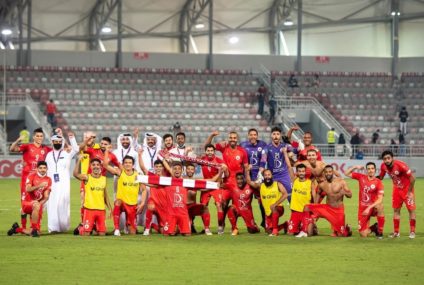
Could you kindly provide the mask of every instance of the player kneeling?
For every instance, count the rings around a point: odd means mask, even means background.
[[[120,236],[119,224],[121,212],[124,212],[126,216],[126,223],[130,234],[135,235],[137,231],[136,222],[137,214],[141,213],[144,207],[146,196],[145,186],[141,184],[137,181],[138,172],[134,168],[134,158],[130,156],[124,156],[121,168],[115,168],[109,165],[109,151],[106,149],[103,167],[105,168],[111,173],[118,176],[117,185],[117,192],[113,210],[114,232],[114,236]],[[140,191],[142,191],[142,196],[140,204],[137,207],[138,196]]]
[[[29,175],[26,180],[26,192],[28,195],[28,199],[23,201],[22,200],[22,204],[21,215],[28,214],[31,216],[31,229],[25,229],[20,227],[16,221],[11,228],[7,233],[10,236],[16,233],[20,233],[30,235],[33,237],[39,237],[40,233],[40,226],[44,204],[48,201],[52,183],[51,178],[47,176],[47,163],[44,161],[40,161],[37,163],[37,167],[36,172]]]
[[[288,194],[285,188],[282,183],[273,180],[273,176],[271,170],[265,169],[263,172],[264,181],[260,184],[252,181],[251,180],[248,170],[247,173],[247,183],[254,188],[259,188],[262,204],[264,208],[266,217],[266,231],[272,236],[277,236],[279,231],[283,229],[286,230],[287,228],[287,222],[282,223],[284,224],[279,225],[279,217],[283,216],[284,212],[283,201],[287,199]]]
[[[231,223],[232,227],[232,235],[238,235],[237,220],[240,215],[245,222],[248,232],[252,234],[260,232],[259,228],[256,224],[254,220],[251,203],[254,192],[246,182],[243,174],[237,172],[236,177],[237,186],[232,190],[232,204],[228,210],[228,217]]]

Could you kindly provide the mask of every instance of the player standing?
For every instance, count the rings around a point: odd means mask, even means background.
[[[32,237],[39,237],[40,233],[40,227],[43,210],[44,205],[48,200],[51,189],[52,180],[47,175],[47,163],[44,161],[37,162],[36,171],[31,173],[27,176],[26,185],[27,198],[24,200],[22,202],[21,214],[29,214],[31,217],[31,230],[23,227],[19,227],[18,223],[15,222],[10,230],[6,233],[10,236],[16,233],[31,234]]]
[[[293,152],[294,150],[291,145],[284,142],[282,142],[282,130],[278,127],[274,127],[271,131],[272,142],[266,146],[262,153],[260,168],[261,173],[265,168],[270,170],[272,174],[273,179],[279,182],[283,185],[286,190],[288,194],[288,200],[290,203],[292,189],[290,177],[288,168],[292,166],[287,165],[282,152],[283,148],[287,147],[287,152]]]
[[[103,165],[109,172],[117,176],[117,189],[113,212],[114,229],[114,235],[119,236],[121,235],[119,226],[121,213],[125,213],[126,219],[126,225],[130,234],[135,235],[137,230],[136,219],[137,213],[140,213],[144,207],[146,199],[146,195],[145,186],[137,181],[138,172],[134,168],[135,161],[133,157],[128,155],[124,156],[122,166],[119,168],[115,168],[109,165],[109,151],[106,149]],[[138,198],[140,191],[142,194],[141,203],[138,206]]]
[[[409,213],[410,231],[409,239],[415,238],[416,216],[416,208],[414,190],[415,178],[407,164],[399,160],[393,159],[393,152],[387,150],[382,153],[383,162],[380,168],[379,178],[383,179],[386,173],[391,177],[393,183],[392,202],[392,206],[394,210],[393,222],[394,226],[394,230],[390,237],[399,237],[400,235],[399,229],[400,225],[400,211],[404,202]]]
[[[221,152],[224,161],[228,168],[229,175],[224,181],[224,188],[230,191],[222,191],[222,197],[224,216],[224,222],[225,220],[225,216],[231,196],[231,189],[237,188],[236,175],[238,173],[245,173],[245,170],[248,166],[248,156],[246,152],[242,147],[238,145],[238,136],[237,132],[231,131],[228,136],[228,141],[223,141],[215,144],[215,149]],[[211,143],[215,136],[219,135],[219,131],[215,131],[210,134],[205,143],[205,146]],[[218,234],[222,234],[224,231],[224,226],[218,228]]]
[[[106,231],[106,226],[105,222],[106,218],[106,206],[111,212],[111,207],[107,192],[106,183],[106,177],[102,173],[102,163],[100,159],[96,158],[91,159],[90,163],[91,173],[89,174],[82,174],[79,172],[80,164],[80,157],[79,157],[73,172],[74,177],[81,181],[84,181],[85,185],[84,196],[84,213],[83,224],[79,229],[80,235],[89,236],[95,224],[96,228],[96,232],[100,235],[105,235]]]
[[[252,166],[250,171],[250,175],[251,179],[256,180],[258,179],[261,157],[262,157],[262,150],[268,145],[263,141],[258,139],[258,131],[253,128],[248,130],[248,140],[240,143],[240,146],[244,148],[248,154],[249,164]],[[261,225],[263,227],[265,227],[265,213],[262,204],[260,200],[260,193],[255,190],[254,197],[258,199],[259,208],[260,208],[262,220]]]
[[[365,168],[359,165],[350,167],[349,169],[345,171],[345,175],[353,179],[358,180],[359,184],[359,194],[358,217],[358,229],[361,237],[367,237],[373,231],[380,240],[383,236],[383,232],[385,220],[383,204],[384,191],[384,187],[381,181],[376,176],[376,165],[372,162],[368,162],[365,167],[367,174],[363,174],[353,171],[356,170],[362,170]],[[369,221],[372,216],[377,216],[377,223],[370,227],[369,226]]]
[[[28,144],[23,144],[19,146],[19,142],[24,138],[20,136],[16,141],[11,144],[10,149],[11,152],[20,152],[23,154],[22,161],[22,170],[20,188],[21,196],[20,194],[21,203],[27,199],[26,182],[27,176],[31,173],[35,171],[37,167],[37,163],[40,161],[44,161],[48,152],[49,152],[53,149],[42,144],[44,138],[44,134],[42,128],[38,128],[33,131],[33,142]],[[27,214],[22,214],[21,219],[21,225],[23,229],[26,229],[27,218]]]

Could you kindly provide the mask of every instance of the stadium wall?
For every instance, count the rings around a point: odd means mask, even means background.
[[[115,67],[115,53],[111,52],[102,53],[94,51],[58,51],[34,50],[32,53],[32,65],[37,66],[61,66],[94,67]],[[373,72],[390,72],[391,68],[391,58],[369,57],[327,57],[324,62],[313,56],[305,56],[303,59],[303,70],[310,71]],[[184,68],[205,69],[207,62],[207,54],[202,54],[149,53],[142,52],[138,53],[123,53],[123,67],[164,68]],[[242,55],[216,54],[213,61],[215,69],[232,69],[259,70],[259,66],[262,64],[270,70],[278,70],[289,71],[295,68],[296,56],[250,55]],[[399,72],[424,72],[424,57],[399,58]],[[6,65],[16,65],[16,50],[6,50]],[[4,50],[1,50],[0,56],[3,56]]]

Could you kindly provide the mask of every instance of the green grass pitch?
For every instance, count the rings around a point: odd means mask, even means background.
[[[358,237],[356,220],[358,199],[358,190],[356,180],[348,182],[354,193],[354,197],[345,201],[347,220],[353,227],[354,235],[349,238],[333,238],[329,236],[330,232],[329,225],[326,221],[319,221],[320,236],[302,239],[281,235],[277,237],[269,237],[262,232],[253,236],[246,232],[244,224],[239,220],[240,236],[230,236],[228,219],[225,235],[178,237],[166,237],[156,234],[146,237],[140,235],[134,236],[78,237],[70,233],[57,235],[44,234],[38,239],[19,235],[10,237],[5,234],[12,223],[19,220],[19,180],[0,180],[0,284],[211,284],[389,284],[424,284],[424,219],[422,214],[424,194],[424,179],[418,179],[416,183],[417,219],[417,236],[415,240],[408,239],[409,227],[406,208],[402,210],[401,229],[401,237],[393,240],[386,237],[392,230],[391,181],[386,179],[384,183],[386,191],[384,202],[386,215],[385,238],[379,241],[374,237],[363,239]],[[79,198],[78,183],[72,180],[71,201],[71,223],[73,228],[79,221]],[[210,206],[212,230],[216,232],[216,217],[214,206]],[[256,199],[253,203],[257,223],[260,222]],[[201,230],[201,219],[196,217],[196,227]],[[112,231],[112,220],[107,220],[108,231]],[[42,227],[45,232],[47,219],[45,214]],[[287,208],[283,219],[287,219],[289,215]]]

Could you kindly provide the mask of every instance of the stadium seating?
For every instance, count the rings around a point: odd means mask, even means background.
[[[22,68],[10,67],[7,79],[9,91],[29,89],[33,98],[44,104],[52,98],[59,109],[58,124],[66,130],[72,130],[80,137],[85,130],[95,130],[101,135],[116,137],[119,133],[131,131],[136,127],[140,127],[142,131],[154,131],[162,134],[170,131],[174,123],[178,121],[189,136],[188,141],[192,143],[202,143],[213,130],[217,129],[223,132],[220,138],[225,138],[227,130],[235,130],[245,133],[251,127],[255,127],[264,135],[269,129],[266,121],[256,116],[256,112],[251,103],[252,96],[257,88],[257,82],[254,76],[245,71],[217,70],[139,69],[42,67]]]

